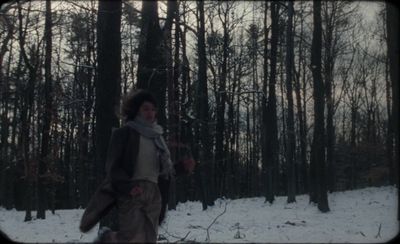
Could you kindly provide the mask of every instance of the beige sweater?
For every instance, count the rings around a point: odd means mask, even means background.
[[[140,142],[137,160],[134,170],[133,180],[145,180],[153,182],[158,184],[158,179],[160,168],[159,159],[157,149],[153,140],[140,135]]]

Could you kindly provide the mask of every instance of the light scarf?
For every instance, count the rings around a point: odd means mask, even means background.
[[[160,176],[167,177],[174,174],[174,170],[170,155],[170,152],[166,143],[162,135],[163,133],[163,128],[155,122],[150,123],[143,118],[139,115],[133,120],[131,120],[126,123],[129,127],[131,127],[137,131],[143,136],[149,139],[153,140],[156,146],[161,164],[162,171],[160,172]]]

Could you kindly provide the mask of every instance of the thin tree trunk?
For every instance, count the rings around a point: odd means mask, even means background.
[[[287,163],[288,193],[288,197],[287,202],[291,203],[296,201],[295,196],[296,192],[295,165],[295,147],[296,149],[295,141],[294,120],[293,97],[293,93],[292,84],[293,80],[294,60],[294,50],[293,27],[293,13],[294,15],[293,1],[289,1],[288,6],[288,23],[286,36],[287,40],[286,65],[286,91],[288,102],[287,132],[288,137],[287,142],[287,150],[286,159]]]
[[[23,21],[21,4],[18,1],[18,10],[19,44],[22,58],[28,70],[28,79],[27,84],[23,86],[22,95],[23,102],[21,106],[21,113],[20,117],[21,121],[21,154],[25,169],[25,184],[26,196],[25,205],[26,213],[24,221],[30,221],[32,218],[31,212],[33,204],[33,198],[35,194],[34,182],[36,181],[37,173],[36,171],[37,163],[33,158],[32,152],[30,155],[30,146],[31,138],[30,127],[34,104],[34,92],[36,80],[36,74],[38,66],[38,53],[34,53],[30,60],[25,50],[25,39],[28,20],[27,20],[23,31]],[[30,3],[26,15],[28,19],[31,7]]]
[[[325,37],[325,58],[324,62],[325,84],[325,91],[327,111],[326,126],[326,157],[328,172],[329,172],[327,182],[329,191],[332,192],[334,191],[335,172],[334,163],[334,151],[335,135],[333,121],[334,112],[333,89],[333,73],[334,69],[333,36],[333,30],[334,26],[328,18],[329,17],[328,13],[325,13],[325,21],[326,26]]]
[[[385,74],[386,96],[386,103],[387,121],[386,142],[385,140],[386,148],[386,155],[388,163],[387,163],[389,170],[389,180],[391,185],[395,184],[395,170],[393,156],[393,147],[394,137],[393,130],[394,128],[392,124],[392,103],[391,105],[392,100],[391,95],[392,97],[391,84],[389,77],[389,59],[387,56],[385,64]]]
[[[316,167],[316,171],[317,185],[316,189],[318,208],[321,212],[328,212],[329,210],[326,185],[325,179],[326,179],[325,163],[324,118],[324,87],[321,72],[321,54],[322,40],[321,11],[321,2],[314,0],[313,5],[314,29],[313,33],[312,46],[311,65],[313,76],[314,90],[313,88],[314,104],[314,131],[312,151],[312,160]]]
[[[268,179],[267,193],[266,197],[266,201],[273,203],[275,196],[277,192],[278,182],[278,154],[279,150],[278,141],[277,121],[276,100],[276,73],[277,53],[277,49],[279,37],[279,4],[275,2],[271,2],[271,43],[270,66],[269,79],[268,102],[266,109],[266,118],[267,118],[265,126],[267,128],[266,133],[266,146],[265,150],[266,160],[268,163],[267,169]]]
[[[166,116],[165,112],[166,102],[167,72],[166,61],[166,51],[163,45],[164,38],[165,36],[159,24],[158,10],[158,5],[157,1],[142,1],[142,9],[141,30],[139,40],[139,51],[137,77],[137,88],[150,90],[158,99],[158,108],[157,119],[159,124],[165,128],[166,126]],[[170,23],[166,22],[165,25],[168,30]]]
[[[179,9],[177,1],[168,1],[167,8],[167,19],[163,30],[164,38],[163,36],[165,59],[167,67],[167,76],[168,98],[168,117],[169,133],[168,140],[173,143],[180,143],[179,124],[179,92],[178,83],[179,73],[177,69],[175,69],[174,64],[179,65],[175,62],[179,60],[179,39],[177,28],[179,28],[179,19],[177,18]],[[169,196],[168,209],[175,209],[177,201],[176,195],[176,182],[173,178],[170,183]],[[171,32],[173,19],[176,19],[175,28],[175,37],[178,37],[175,41],[175,57],[172,56],[172,39]],[[178,147],[171,147],[171,154],[175,157],[178,155]],[[177,157],[171,160],[176,161]]]
[[[224,165],[226,160],[225,157],[224,143],[225,139],[225,116],[226,94],[227,71],[228,59],[229,34],[228,31],[228,16],[226,11],[221,11],[224,18],[220,17],[223,21],[222,25],[223,31],[222,57],[221,72],[219,79],[218,89],[216,95],[216,118],[217,122],[216,126],[215,147],[215,170],[214,181],[215,187],[212,187],[216,190],[213,194],[213,200],[216,200],[217,195],[221,195],[221,180],[223,172]],[[225,2],[221,4],[228,4]],[[218,8],[222,8],[220,5]]]
[[[269,192],[268,186],[272,185],[271,182],[272,179],[268,177],[269,171],[271,167],[267,167],[269,166],[267,158],[267,126],[266,128],[267,122],[267,97],[268,75],[268,34],[269,34],[267,26],[268,14],[268,2],[265,2],[264,11],[264,48],[263,71],[263,84],[262,89],[263,93],[262,100],[262,129],[261,131],[262,135],[261,139],[262,167],[263,189],[264,194],[267,198]],[[272,198],[271,202],[274,200]]]
[[[119,107],[120,93],[121,61],[121,35],[120,31],[121,23],[121,16],[122,2],[120,1],[100,1],[98,7],[97,38],[98,44],[97,48],[98,58],[97,68],[98,78],[96,85],[96,105],[95,109],[96,123],[96,167],[97,171],[96,178],[97,186],[105,178],[105,162],[109,141],[113,127],[119,127],[119,120],[115,113],[117,108]],[[114,218],[106,218],[101,221],[100,225],[110,224],[113,229],[118,229],[117,222],[115,213],[108,216],[114,216]]]
[[[304,193],[308,192],[308,178],[307,173],[308,169],[307,164],[307,140],[305,123],[303,117],[303,111],[301,91],[301,87],[300,83],[301,81],[305,82],[305,80],[301,79],[302,65],[302,61],[300,57],[298,60],[298,69],[300,69],[296,72],[295,79],[295,87],[294,85],[296,97],[297,115],[299,123],[299,133],[300,155],[300,167],[298,179],[299,179],[299,192]],[[299,52],[298,56],[303,58],[303,42],[301,37],[299,43]],[[303,34],[303,26],[304,18],[302,17],[300,25],[300,32],[299,34],[302,38]],[[303,15],[304,11],[303,6],[301,6],[301,11],[300,15]]]
[[[208,179],[213,179],[212,162],[209,160],[211,151],[210,146],[210,142],[208,126],[209,117],[208,113],[209,109],[208,100],[207,75],[207,62],[205,44],[205,31],[204,8],[204,2],[200,1],[196,3],[199,13],[198,40],[197,44],[198,54],[198,84],[196,88],[198,95],[196,99],[196,115],[198,121],[197,138],[199,154],[198,156],[199,160],[199,166],[200,166],[197,179],[201,190],[203,210],[207,209],[207,206],[212,206],[213,202],[211,194],[210,183]]]
[[[398,30],[399,26],[399,10],[393,5],[389,3],[386,3],[387,19],[386,18],[387,30],[387,41],[389,61],[389,68],[390,78],[392,85],[392,111],[393,119],[392,123],[394,135],[394,162],[396,162],[394,172],[396,172],[395,177],[395,182],[398,182],[399,178],[398,172],[399,168],[399,142],[400,138],[399,131],[399,80],[399,71],[398,69],[400,61],[398,56],[399,50],[399,34]],[[398,204],[398,212],[397,219],[400,220],[400,207]]]
[[[8,179],[10,172],[9,153],[8,153],[10,146],[8,142],[9,135],[10,133],[9,129],[10,125],[9,108],[10,98],[10,87],[9,80],[10,74],[11,58],[13,57],[12,50],[13,52],[12,45],[14,26],[10,22],[8,16],[4,15],[3,18],[6,24],[7,28],[7,34],[2,43],[0,50],[0,103],[2,107],[0,110],[0,121],[1,125],[0,134],[0,169],[7,169],[0,172],[0,178],[2,179],[0,189],[0,205],[3,205],[7,208],[11,208],[10,204],[12,200],[12,197],[9,193],[12,188],[8,187],[6,183],[14,183]],[[6,74],[3,74],[3,58],[7,51],[9,51],[9,55],[8,66]],[[7,50],[7,45],[9,47]]]
[[[52,76],[51,72],[52,50],[52,23],[51,8],[51,4],[50,0],[46,0],[45,28],[44,32],[46,44],[45,65],[45,95],[44,93],[45,99],[44,120],[42,130],[41,153],[39,164],[38,191],[38,195],[39,201],[38,205],[37,218],[40,219],[45,219],[46,216],[45,213],[47,206],[47,187],[45,181],[45,175],[49,165],[50,157],[50,126],[52,119],[53,108],[52,93]]]

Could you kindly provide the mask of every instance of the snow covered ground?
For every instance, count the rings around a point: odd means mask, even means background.
[[[244,243],[248,242],[297,243],[327,243],[331,242],[340,243],[378,243],[387,242],[396,237],[399,231],[399,223],[397,219],[398,192],[394,186],[374,187],[359,190],[333,193],[328,196],[331,211],[327,213],[320,213],[316,206],[309,204],[309,197],[305,195],[296,196],[296,203],[286,204],[286,197],[277,197],[274,204],[264,203],[264,198],[252,198],[232,200],[226,199],[218,199],[214,206],[202,212],[201,202],[190,202],[179,204],[176,210],[168,212],[166,223],[160,226],[159,233],[164,239],[159,242],[175,242],[182,238],[186,241],[207,242],[221,242]],[[28,222],[24,222],[24,212],[0,208],[0,229],[4,232],[13,240],[19,242],[91,242],[95,237],[98,227],[85,234],[80,233],[78,227],[83,210],[57,210],[55,215],[47,211],[45,220],[35,220]]]

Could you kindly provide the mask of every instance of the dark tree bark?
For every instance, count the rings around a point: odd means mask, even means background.
[[[41,156],[39,162],[38,192],[38,198],[39,202],[38,204],[37,219],[45,219],[46,216],[45,213],[47,206],[47,188],[45,175],[48,169],[49,160],[51,160],[50,155],[50,126],[52,119],[53,107],[51,63],[52,59],[52,21],[51,4],[50,0],[46,0],[45,28],[44,33],[45,43],[46,47],[45,52],[45,76],[44,93],[45,101],[44,118],[42,130],[41,147]]]
[[[108,145],[113,127],[119,127],[119,120],[116,114],[119,107],[120,93],[121,59],[121,35],[120,31],[121,23],[121,16],[122,2],[119,0],[117,1],[100,1],[98,8],[97,39],[98,42],[97,49],[98,58],[97,67],[98,76],[96,86],[96,103],[95,107],[96,125],[96,165],[95,169],[97,170],[96,177],[97,186],[105,178],[105,163]],[[99,223],[102,225],[109,224],[114,229],[118,229],[116,222],[118,218],[106,218]],[[109,216],[113,216],[112,212]]]
[[[10,162],[10,155],[8,152],[11,144],[8,143],[8,139],[10,135],[10,122],[11,118],[9,109],[11,104],[10,84],[9,80],[10,74],[11,59],[13,56],[13,34],[15,29],[15,25],[6,14],[3,14],[1,19],[7,32],[6,36],[4,38],[0,48],[0,102],[1,106],[0,113],[0,122],[1,126],[0,133],[0,169],[5,169],[0,172],[1,183],[0,190],[0,205],[4,205],[7,209],[11,208],[13,202],[12,189],[9,185],[13,183],[13,180],[8,179],[13,175],[11,172],[12,166]],[[6,69],[4,63],[4,57],[7,52],[9,53],[8,67]],[[2,70],[7,70],[4,75]],[[16,107],[16,103],[14,103],[14,108]],[[12,114],[15,118],[15,113]]]
[[[337,102],[335,99],[335,72],[336,61],[339,55],[347,51],[346,47],[343,43],[345,39],[346,32],[352,29],[350,18],[355,11],[348,2],[331,2],[323,2],[322,19],[324,27],[323,30],[324,69],[323,74],[325,83],[326,115],[326,152],[327,168],[329,173],[327,176],[327,181],[329,192],[335,191],[336,169],[334,156],[335,140],[336,135],[335,131],[334,118],[336,108],[335,107],[340,100],[340,95]]]
[[[386,107],[387,117],[386,142],[385,140],[386,148],[386,153],[387,163],[389,170],[389,180],[392,185],[396,183],[395,178],[395,163],[393,158],[394,156],[394,150],[393,146],[394,140],[394,133],[392,109],[392,87],[390,79],[389,68],[389,56],[388,54],[385,60],[385,71],[386,101]]]
[[[278,175],[278,136],[277,120],[276,101],[276,75],[277,53],[279,34],[279,4],[275,2],[271,2],[271,42],[270,63],[268,101],[266,108],[266,121],[265,125],[266,130],[265,135],[266,135],[265,156],[267,164],[267,175],[268,180],[266,196],[266,201],[273,203],[277,191]]]
[[[165,127],[166,123],[165,107],[166,103],[167,72],[166,53],[166,49],[164,41],[164,35],[159,23],[158,10],[157,12],[158,5],[157,1],[143,1],[142,6],[142,11],[141,30],[139,40],[139,55],[138,60],[137,81],[136,88],[151,90],[158,99],[158,112],[157,116],[158,122],[161,126]],[[166,28],[170,27],[170,23],[165,23]]]
[[[293,81],[294,59],[294,50],[293,27],[293,13],[294,15],[293,1],[289,1],[288,6],[288,22],[286,36],[287,49],[286,54],[286,92],[288,103],[287,128],[287,150],[286,154],[287,170],[288,196],[287,202],[290,203],[295,202],[296,187],[295,170],[295,150],[296,146],[295,141],[294,118],[293,99],[293,92],[292,85]]]
[[[81,175],[83,182],[81,191],[82,195],[81,204],[85,205],[88,203],[93,183],[93,172],[90,167],[93,166],[92,153],[93,144],[90,140],[93,135],[90,131],[89,126],[91,118],[94,117],[92,114],[94,103],[94,94],[95,90],[94,83],[94,68],[91,67],[96,65],[94,60],[95,56],[95,48],[94,44],[95,34],[94,29],[95,31],[95,15],[91,13],[88,23],[86,31],[86,37],[87,43],[86,47],[85,64],[87,67],[84,73],[85,95],[85,99],[83,115],[84,120],[83,129],[81,150],[84,164],[83,165],[83,169]]]
[[[164,52],[167,71],[167,75],[166,79],[168,90],[168,132],[169,130],[168,141],[171,143],[180,143],[179,124],[179,93],[178,82],[179,74],[178,70],[174,67],[179,59],[179,36],[175,35],[176,39],[175,40],[175,53],[173,58],[172,37],[171,31],[174,18],[176,20],[175,27],[179,28],[178,2],[174,0],[172,1],[168,1],[167,6],[167,16],[163,31]],[[174,177],[170,183],[169,196],[168,209],[175,209],[177,201],[176,196],[176,183]],[[171,151],[171,155],[179,155],[178,147],[170,147]],[[176,162],[177,158],[176,157],[171,159]],[[175,28],[175,34],[179,33]]]
[[[268,40],[269,28],[267,27],[268,11],[268,2],[265,2],[264,11],[264,31],[263,29],[264,35],[264,47],[263,70],[263,84],[262,89],[263,93],[262,100],[262,132],[261,130],[262,135],[261,142],[262,148],[261,152],[262,158],[262,166],[263,190],[266,197],[269,193],[270,189],[268,189],[268,186],[272,185],[268,173],[269,173],[267,155],[267,126],[266,128],[267,122],[267,97],[268,75]]]
[[[324,108],[325,104],[324,99],[324,85],[322,80],[321,67],[322,32],[321,17],[321,2],[317,1],[313,1],[313,12],[314,26],[311,53],[311,69],[312,69],[314,88],[313,86],[314,108],[314,130],[312,150],[312,162],[316,168],[316,193],[317,197],[316,198],[318,205],[318,209],[322,212],[328,212],[329,210],[327,195],[325,160],[324,122]]]
[[[198,38],[197,42],[198,60],[198,79],[196,88],[195,108],[197,121],[196,138],[198,153],[198,166],[199,168],[196,173],[196,177],[201,194],[203,210],[207,209],[207,206],[213,205],[212,196],[210,196],[210,187],[208,179],[213,178],[212,165],[210,160],[210,155],[211,151],[210,146],[211,141],[210,140],[208,126],[209,116],[208,112],[209,110],[208,99],[207,76],[207,62],[205,44],[205,31],[204,8],[204,2],[202,1],[197,2],[198,14],[198,32],[197,36]]]
[[[334,105],[332,90],[333,88],[333,74],[334,68],[333,45],[333,30],[334,26],[327,20],[328,16],[326,16],[325,22],[326,26],[325,37],[325,60],[324,64],[325,82],[325,90],[327,111],[326,126],[326,141],[327,155],[326,153],[327,161],[327,166],[330,173],[327,175],[328,189],[332,192],[334,189],[334,180],[335,172],[333,162],[333,156],[335,136],[333,121]],[[324,15],[328,15],[327,13]]]
[[[23,26],[22,6],[18,1],[18,32],[19,44],[21,55],[28,72],[28,79],[27,84],[22,86],[22,90],[21,94],[22,100],[20,115],[21,126],[20,131],[20,157],[24,165],[24,179],[26,200],[24,201],[26,213],[24,221],[30,221],[32,218],[31,212],[33,205],[33,199],[35,195],[35,189],[34,187],[37,180],[37,162],[30,153],[30,144],[33,139],[30,126],[32,121],[32,116],[34,109],[34,96],[35,86],[37,79],[37,75],[39,64],[39,45],[35,46],[33,45],[29,53],[26,52],[25,47],[27,24],[29,21],[29,15],[31,8],[31,4],[29,4],[26,16],[27,19],[25,23],[25,28]]]
[[[183,21],[184,27],[182,33],[179,28],[178,30],[180,33],[182,49],[182,56],[181,71],[182,75],[181,86],[182,93],[180,99],[181,97],[181,105],[182,117],[187,121],[182,124],[182,136],[183,140],[189,142],[191,146],[194,144],[194,140],[193,131],[191,127],[193,120],[189,117],[187,112],[193,105],[192,87],[190,73],[190,65],[187,54],[187,49],[186,36],[187,32],[186,23],[186,16],[184,13]],[[187,7],[187,3],[183,3],[183,12],[185,12]]]
[[[222,62],[220,68],[221,69],[219,79],[218,85],[218,89],[216,95],[216,123],[215,150],[215,160],[214,164],[215,172],[214,177],[213,188],[215,191],[213,195],[214,201],[217,196],[222,194],[222,183],[224,168],[225,163],[226,163],[224,146],[225,136],[225,116],[226,94],[227,72],[228,58],[229,38],[230,40],[228,29],[228,19],[230,11],[228,6],[231,3],[227,2],[223,2],[222,5],[226,5],[227,5],[227,9],[225,9],[220,5],[218,5],[218,11],[220,20],[221,19],[223,31],[222,56]]]
[[[399,88],[399,60],[399,30],[398,32],[399,24],[399,13],[398,8],[391,4],[387,2],[386,5],[387,17],[386,21],[387,27],[387,40],[389,63],[389,68],[390,80],[392,84],[392,111],[393,119],[392,123],[394,135],[394,162],[396,162],[394,171],[398,173],[395,176],[395,182],[398,182],[399,178],[398,174],[399,166],[399,142],[400,138],[399,131]],[[400,207],[398,207],[398,212],[397,219],[400,220]]]
[[[305,71],[304,65],[305,61],[299,58],[297,67],[298,69],[295,73],[295,84],[294,86],[296,97],[297,114],[299,127],[299,132],[300,156],[300,168],[298,172],[299,192],[302,194],[308,192],[308,174],[307,151],[307,142],[306,123],[304,118],[304,114],[305,106],[303,109],[302,101],[301,88],[302,90],[301,82],[306,83],[305,79],[303,78]],[[298,50],[299,50],[298,56],[303,58],[303,38],[300,37]],[[299,35],[302,37],[304,32],[304,17],[301,17],[300,27],[300,31]],[[303,16],[304,8],[301,4],[300,11],[300,16]]]

